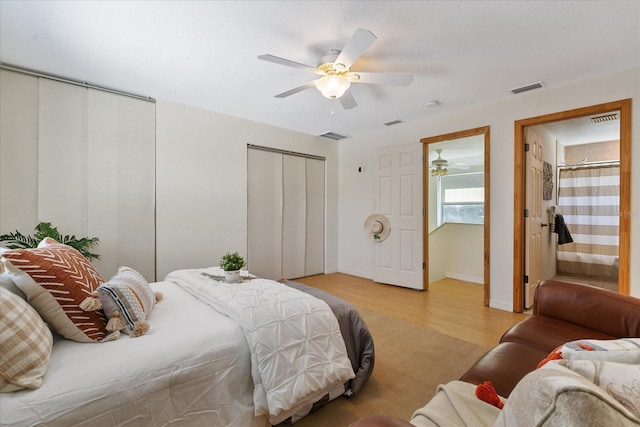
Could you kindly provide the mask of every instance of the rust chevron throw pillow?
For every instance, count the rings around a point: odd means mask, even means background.
[[[79,308],[80,303],[94,292],[104,281],[100,275],[83,255],[75,249],[46,237],[36,249],[18,249],[6,251],[1,255],[25,273],[16,279],[16,284],[27,296],[29,302],[52,328],[61,335],[72,340],[82,342],[98,342],[104,340],[106,333],[106,320],[103,311],[85,312]]]

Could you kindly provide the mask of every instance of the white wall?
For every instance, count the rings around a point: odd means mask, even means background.
[[[429,284],[447,277],[482,284],[484,280],[484,226],[480,224],[445,223],[445,224],[429,234]]]
[[[554,88],[552,82],[546,82],[552,86],[517,95],[509,95],[501,101],[445,114],[438,114],[436,109],[425,109],[425,118],[359,135],[339,143],[340,166],[339,203],[339,271],[365,277],[372,277],[374,258],[373,243],[367,240],[362,231],[362,222],[373,210],[373,184],[369,166],[366,173],[357,173],[357,165],[372,166],[373,160],[372,154],[376,148],[418,142],[421,138],[489,125],[490,129],[491,193],[491,221],[490,306],[511,311],[513,307],[513,223],[514,189],[514,121],[621,99],[633,98],[632,124],[640,124],[640,66],[635,68]],[[631,295],[640,296],[640,265],[636,262],[640,249],[640,185],[632,185],[631,240]],[[632,131],[632,170],[640,171],[640,130],[636,129]],[[631,180],[638,183],[637,176]]]
[[[226,251],[237,251],[246,255],[247,241],[247,144],[252,144],[317,155],[326,157],[326,190],[325,273],[337,272],[338,264],[337,236],[338,210],[338,148],[334,141],[274,127],[159,99],[156,106],[157,189],[156,194],[157,275],[159,281],[173,270],[217,265],[220,258]]]

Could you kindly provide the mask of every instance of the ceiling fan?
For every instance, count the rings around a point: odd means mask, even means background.
[[[469,166],[463,163],[448,164],[450,163],[441,157],[442,149],[436,149],[436,152],[439,156],[431,162],[431,176],[439,176],[448,175],[448,168],[465,170],[469,169]]]
[[[357,104],[350,90],[351,83],[359,83],[407,86],[414,80],[412,75],[393,74],[351,71],[352,65],[358,60],[377,38],[374,34],[367,30],[357,29],[351,38],[341,50],[331,49],[320,59],[317,67],[303,64],[268,54],[257,56],[262,60],[307,71],[321,76],[315,80],[274,96],[278,98],[284,98],[315,86],[325,97],[332,99],[339,99],[344,109],[355,108]]]

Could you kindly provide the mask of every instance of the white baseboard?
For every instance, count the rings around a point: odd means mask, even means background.
[[[473,276],[465,275],[456,273],[446,272],[446,277],[459,280],[475,283],[480,284],[484,284],[484,279]]]
[[[489,307],[492,308],[498,309],[510,312],[513,312],[513,308],[512,304],[508,304],[502,301],[500,301],[490,300]]]
[[[338,271],[338,272],[350,275],[368,279],[373,281],[373,277],[372,274],[369,274],[358,271],[346,269],[343,269]]]

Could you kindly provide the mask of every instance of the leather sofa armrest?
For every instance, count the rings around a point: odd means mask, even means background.
[[[586,285],[582,285],[558,281],[548,280],[543,282],[536,288],[533,314],[551,317],[615,337],[640,337],[640,299],[609,290]]]
[[[349,427],[416,427],[408,422],[398,418],[386,415],[378,414],[371,414],[363,417],[357,421],[349,425]]]

